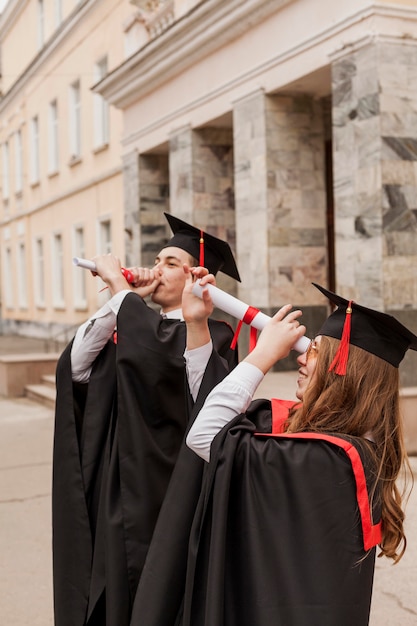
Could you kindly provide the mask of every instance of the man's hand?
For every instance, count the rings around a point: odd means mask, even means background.
[[[133,274],[133,280],[131,284],[137,294],[144,298],[154,292],[160,282],[161,276],[160,270],[156,268],[131,267],[127,269]]]
[[[96,271],[91,271],[94,276],[99,276],[105,282],[109,289],[112,296],[116,293],[124,289],[129,289],[130,287],[127,281],[122,274],[120,260],[115,256],[111,254],[101,255],[92,258],[96,266]]]
[[[211,274],[209,274],[207,268],[199,267],[190,268],[188,265],[184,264],[184,271],[186,275],[186,279],[182,297],[182,309],[184,320],[189,323],[198,323],[205,322],[212,313],[214,307],[209,293],[207,289],[203,289],[203,298],[198,297],[192,293],[193,284],[197,279],[202,287],[208,284],[215,284],[215,277]]]
[[[190,268],[187,264],[183,265],[186,276],[186,280],[182,298],[182,310],[184,319],[187,325],[187,350],[201,347],[210,341],[210,334],[208,326],[208,319],[212,312],[214,307],[209,293],[207,289],[203,289],[202,298],[195,296],[192,292],[194,282],[198,280],[202,287],[208,284],[215,284],[215,279],[214,275],[208,273],[208,269],[201,267]]]

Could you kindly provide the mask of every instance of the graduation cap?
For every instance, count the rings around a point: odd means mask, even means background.
[[[333,304],[337,305],[337,309],[327,318],[318,334],[340,339],[340,345],[329,370],[334,369],[335,373],[341,375],[345,375],[349,347],[350,343],[386,361],[397,368],[404,357],[408,349],[417,350],[417,337],[397,320],[392,316],[360,305],[352,301],[347,300],[314,283],[312,284],[325,295]]]
[[[228,243],[195,227],[168,213],[164,213],[173,233],[173,237],[165,244],[164,248],[171,246],[177,247],[184,250],[199,261],[200,266],[206,267],[214,276],[219,270],[238,281],[241,281],[232,251]]]

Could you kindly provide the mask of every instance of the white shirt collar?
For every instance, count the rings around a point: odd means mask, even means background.
[[[161,315],[168,319],[178,319],[182,321],[183,321],[183,316],[181,307],[177,309],[167,312],[163,312],[161,309]]]

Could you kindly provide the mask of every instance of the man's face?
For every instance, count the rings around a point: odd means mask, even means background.
[[[183,267],[184,262],[190,265],[191,261],[190,255],[185,251],[176,247],[168,247],[161,250],[155,260],[155,268],[159,270],[161,277],[160,282],[152,295],[152,301],[161,306],[164,312],[181,308],[182,294],[185,284],[185,275]]]

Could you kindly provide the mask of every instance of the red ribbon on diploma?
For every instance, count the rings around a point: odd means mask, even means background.
[[[243,323],[250,325],[253,320],[260,311],[256,307],[249,306],[244,315],[242,320],[240,320],[237,327],[231,344],[231,348],[235,349],[241,329]],[[257,337],[257,329],[251,326],[250,330],[249,349],[250,353],[256,345]]]

